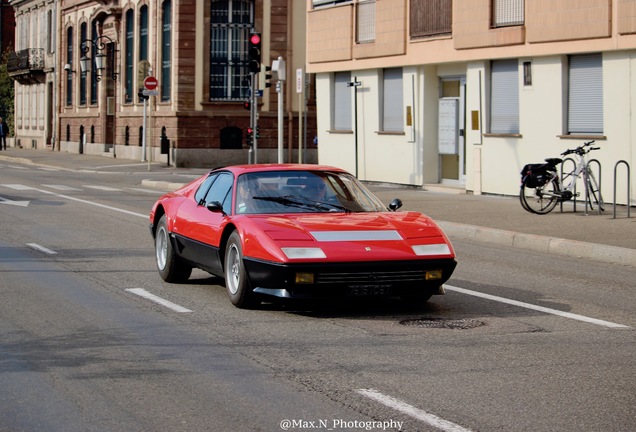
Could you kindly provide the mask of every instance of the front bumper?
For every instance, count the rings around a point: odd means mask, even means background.
[[[399,261],[330,263],[292,264],[281,264],[245,259],[245,266],[254,292],[281,298],[336,298],[366,296],[418,296],[439,294],[441,285],[449,279],[457,264],[456,259]],[[313,283],[297,283],[297,274],[313,275]]]

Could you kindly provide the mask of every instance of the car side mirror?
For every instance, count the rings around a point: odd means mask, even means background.
[[[399,198],[395,198],[390,202],[389,207],[388,207],[390,211],[395,211],[402,207],[403,203],[402,202]]]
[[[206,207],[209,211],[216,213],[222,213],[225,215],[222,204],[218,201],[214,201],[207,204]]]

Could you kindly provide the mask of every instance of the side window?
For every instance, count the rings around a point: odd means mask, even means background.
[[[231,210],[231,193],[233,182],[233,176],[228,173],[220,173],[205,197],[205,203],[207,204],[216,201],[220,202],[223,206],[224,212],[229,214]]]
[[[201,203],[204,199],[210,187],[215,180],[217,178],[218,174],[212,174],[201,184],[195,195],[195,200],[197,203]]]

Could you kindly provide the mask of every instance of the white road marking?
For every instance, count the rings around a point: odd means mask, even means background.
[[[3,186],[18,190],[30,190],[37,191],[44,194],[51,195],[61,198],[83,203],[86,204],[126,214],[139,217],[146,219],[149,217],[148,214],[143,214],[130,211],[102,204],[95,202],[82,199],[66,195],[60,194],[55,193],[47,190],[39,189],[28,186],[17,184],[5,184]]]
[[[188,313],[193,311],[186,308],[171,302],[148,292],[144,289],[140,288],[134,288],[132,289],[126,289],[126,291],[137,295],[152,301],[179,313]]]
[[[16,201],[0,196],[0,204],[6,204],[18,206],[26,207],[29,205],[30,201]]]
[[[50,255],[54,255],[58,253],[54,251],[38,244],[36,243],[27,243],[27,246],[31,248]]]
[[[121,191],[121,189],[114,188],[106,186],[96,185],[82,185],[82,186],[87,188],[100,190],[105,191]]]
[[[81,191],[81,189],[65,185],[51,184],[43,184],[42,186],[48,187],[53,189],[65,191]]]
[[[149,189],[135,188],[126,188],[132,191],[158,195],[159,194],[163,194],[166,192],[154,190]]]
[[[37,189],[32,187],[19,184],[4,184],[3,186],[7,187],[11,189],[18,190],[39,190]]]
[[[501,297],[461,288],[447,285],[444,285],[444,288],[449,291],[453,291],[486,299],[512,305],[541,312],[593,324],[610,328],[621,328],[626,329],[632,327],[625,325],[611,322],[588,317],[585,316],[544,307]]]
[[[390,396],[385,395],[378,391],[373,389],[358,389],[357,393],[374,400],[388,407],[408,415],[413,418],[426,423],[441,430],[448,432],[471,432],[471,430],[463,427],[422,410]]]

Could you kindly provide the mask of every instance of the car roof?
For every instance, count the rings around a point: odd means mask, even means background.
[[[346,170],[336,167],[326,165],[308,164],[253,164],[249,165],[236,165],[216,168],[212,171],[229,171],[237,176],[245,173],[262,172],[287,171],[326,171],[347,173]]]

